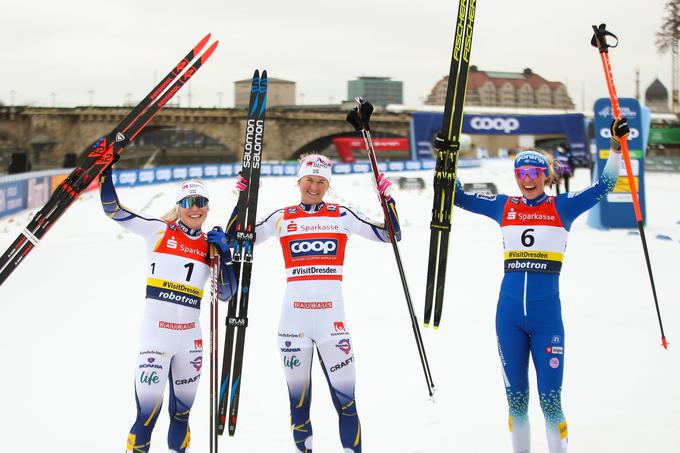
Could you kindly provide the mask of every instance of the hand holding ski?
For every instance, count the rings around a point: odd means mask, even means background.
[[[247,312],[250,294],[250,282],[251,278],[260,170],[264,138],[265,114],[267,98],[267,72],[263,70],[262,75],[256,70],[253,77],[247,121],[241,174],[237,179],[236,189],[239,193],[236,215],[233,262],[237,288],[236,292],[229,302],[226,320],[226,330],[219,398],[218,432],[221,436],[227,423],[229,435],[233,437],[236,428],[242,381],[242,371],[246,328],[248,324]]]
[[[424,318],[425,328],[429,325],[434,302],[434,328],[437,329],[440,323],[442,313],[447,265],[448,245],[451,226],[451,213],[454,199],[458,157],[462,127],[463,110],[465,98],[476,9],[476,0],[459,0],[454,37],[454,42],[446,96],[444,115],[441,131],[445,140],[435,145],[436,160],[433,184],[433,201],[430,242],[426,286]]]
[[[60,185],[55,189],[50,198],[0,258],[0,285],[5,281],[81,193],[96,180],[102,171],[116,160],[124,147],[138,135],[175,94],[198,70],[212,54],[218,44],[218,40],[211,44],[206,51],[191,64],[208,42],[211,34],[208,34],[195,46],[190,51],[136,107],[110,133],[99,139],[83,151],[76,167]]]

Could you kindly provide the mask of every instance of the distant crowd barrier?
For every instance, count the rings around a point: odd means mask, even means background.
[[[651,157],[647,156],[645,160],[646,160],[645,165],[647,171],[656,172],[680,172],[680,156],[657,156]]]
[[[44,205],[53,191],[64,179],[70,173],[71,169],[62,169],[42,172],[36,172],[7,176],[0,176],[0,218],[27,209],[37,209]],[[241,169],[241,163],[210,164],[164,167],[148,169],[116,170],[113,174],[114,183],[118,186],[125,187],[166,183],[191,179],[208,179],[234,177]],[[428,170],[434,170],[435,160],[393,161],[378,163],[381,172],[394,172]],[[298,163],[265,163],[261,167],[261,177],[277,176],[296,176],[298,169]],[[355,163],[336,163],[333,167],[333,174],[346,174],[369,173],[371,169],[368,162],[359,162]],[[475,167],[480,165],[480,161],[473,159],[460,159],[458,164],[459,168]]]
[[[0,176],[0,218],[26,209],[33,209],[40,208],[46,203],[55,187],[68,175],[68,170],[61,169],[46,171],[25,173],[7,176]]]
[[[120,170],[114,172],[114,183],[118,186],[132,186],[164,183],[189,179],[207,179],[233,177],[241,170],[241,163],[229,164],[209,164],[173,167],[162,167],[151,169]],[[381,172],[391,172],[433,170],[435,166],[435,160],[414,160],[412,161],[398,161],[380,162],[378,166]],[[298,163],[265,163],[261,167],[261,176],[265,177],[274,176],[296,176],[299,168]],[[333,174],[353,174],[370,172],[371,168],[369,162],[359,162],[355,163],[334,163],[333,168]],[[480,162],[473,159],[459,159],[459,168],[480,166]]]

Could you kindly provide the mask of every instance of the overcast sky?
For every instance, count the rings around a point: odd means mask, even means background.
[[[54,92],[57,106],[89,105],[90,89],[96,105],[121,105],[128,99],[139,100],[153,87],[154,77],[160,78],[208,31],[221,41],[217,51],[191,82],[192,106],[217,107],[218,92],[222,92],[222,107],[233,107],[233,81],[250,77],[255,68],[268,69],[270,76],[297,82],[298,101],[306,104],[337,102],[347,97],[346,81],[360,75],[389,76],[404,82],[405,104],[420,105],[435,83],[448,72],[457,0],[370,0],[352,1],[300,0],[208,0],[119,0],[105,2],[101,0],[0,0],[0,101],[10,105],[14,91],[14,104],[52,105]],[[604,21],[623,41],[610,53],[619,96],[635,96],[635,69],[640,68],[641,92],[657,77],[670,89],[671,55],[658,55],[654,43],[666,0],[479,0],[471,60],[482,70],[519,72],[528,67],[545,78],[565,83],[577,108],[591,109],[594,100],[607,94],[599,56],[590,44],[591,26]],[[188,102],[186,86],[180,93],[182,107]]]

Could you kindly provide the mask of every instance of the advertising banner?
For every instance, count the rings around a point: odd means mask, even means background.
[[[28,208],[33,209],[42,207],[47,201],[52,193],[67,176],[59,171],[53,171],[48,174],[44,172],[25,173],[20,178],[0,181],[0,217]],[[130,187],[183,181],[189,179],[204,179],[234,177],[241,169],[241,163],[231,163],[229,164],[213,164],[167,167],[147,169],[114,170],[112,177],[115,185],[119,187]],[[433,170],[435,166],[435,160],[392,161],[378,162],[380,172],[391,172]],[[298,172],[298,164],[293,161],[283,163],[261,163],[261,173],[263,177],[295,176]],[[370,165],[367,161],[351,163],[336,163],[333,167],[333,174],[368,173],[372,171]],[[458,164],[459,168],[480,166],[479,161],[470,159],[460,159]],[[95,190],[98,186],[98,181],[94,180],[87,190]]]
[[[586,141],[584,118],[582,114],[519,115],[483,114],[465,114],[463,118],[463,133],[473,135],[527,135],[562,134],[567,137],[572,154],[575,159],[588,159]],[[444,113],[434,112],[415,112],[412,119],[411,136],[413,141],[411,149],[415,151],[414,159],[432,159],[432,141],[434,136],[441,128]]]
[[[27,205],[26,193],[27,181],[21,179],[20,181],[10,182],[0,184],[0,217],[11,214],[26,209]]]
[[[48,200],[51,193],[51,177],[47,176],[41,177],[31,178],[27,180],[27,209],[33,209],[41,208]]]
[[[619,98],[622,116],[626,117],[631,131],[628,140],[628,147],[630,154],[632,171],[642,210],[643,223],[646,219],[644,177],[645,152],[646,146],[643,139],[643,129],[650,126],[643,124],[643,116],[639,102],[632,98]],[[631,189],[627,176],[625,165],[622,159],[617,183],[613,191],[595,207],[599,212],[601,226],[607,228],[636,228],[637,224],[632,201]],[[611,135],[610,128],[613,117],[609,98],[601,98],[596,101],[594,107],[594,122],[595,140],[597,149],[596,174],[600,175],[603,170],[610,152],[610,141]]]

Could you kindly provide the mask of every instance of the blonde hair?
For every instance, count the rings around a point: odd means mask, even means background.
[[[179,220],[179,211],[177,203],[174,207],[161,217],[161,220],[165,221],[169,223],[173,223]]]
[[[556,171],[556,167],[557,163],[552,154],[544,150],[536,148],[535,150],[541,154],[547,159],[548,163],[548,175],[546,179],[546,185],[551,188],[555,185],[559,183],[560,176]]]

